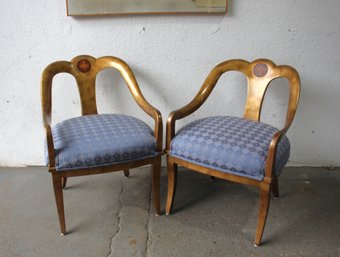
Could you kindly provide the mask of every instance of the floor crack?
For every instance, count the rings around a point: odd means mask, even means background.
[[[117,229],[110,238],[110,251],[108,255],[108,257],[113,253],[112,249],[113,241],[116,235],[120,232],[121,226],[121,212],[123,205],[121,197],[125,190],[124,185],[124,184],[120,179],[121,185],[121,191],[120,191],[118,199],[120,204],[120,207],[118,211],[117,220]]]
[[[152,190],[150,186],[149,202],[148,211],[148,217],[146,225],[146,230],[147,236],[146,234],[145,251],[144,250],[145,254],[145,255],[143,256],[148,257],[148,251],[150,247],[152,243],[152,241],[150,239],[150,233],[149,228],[151,213],[151,206]],[[148,245],[149,243],[150,245]]]

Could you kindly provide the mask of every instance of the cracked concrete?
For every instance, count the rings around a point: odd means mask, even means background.
[[[145,244],[144,255],[146,257],[148,256],[148,251],[152,243],[152,241],[150,239],[150,233],[149,229],[150,219],[151,221],[150,216],[152,215],[151,212],[152,208],[151,203],[152,205],[151,201],[152,197],[151,188],[150,186],[150,191],[149,204],[148,219],[145,228],[146,232],[147,232]]]
[[[123,206],[121,198],[122,193],[123,195],[124,190],[124,186],[122,182],[121,183],[121,190],[118,198],[120,205],[120,206],[117,217],[117,227],[112,236],[110,240],[111,241],[110,252],[108,256],[108,257],[112,255],[113,252],[112,247],[113,242],[116,235],[119,233],[121,226],[120,219],[121,221],[121,211]]]
[[[56,209],[54,201],[50,175],[45,168],[32,167],[30,168],[0,168],[0,257],[49,256],[80,256],[84,257],[103,256],[125,257],[134,256],[150,257],[193,256],[340,256],[340,169],[329,170],[322,168],[287,168],[280,179],[280,200],[272,200],[263,240],[264,246],[255,249],[252,244],[255,231],[258,208],[258,194],[257,189],[219,180],[211,182],[209,177],[185,170],[180,170],[173,215],[156,217],[151,203],[150,180],[150,167],[132,170],[129,179],[120,172],[69,179],[67,188],[64,192],[65,198],[66,224],[68,233],[65,237],[60,236]],[[163,170],[161,193],[161,204],[164,209],[166,193],[166,176]]]
[[[141,169],[141,174],[132,170],[129,178],[122,177],[123,185],[123,190],[120,198],[122,206],[120,213],[120,226],[121,228],[113,238],[111,247],[112,251],[110,257],[121,256],[132,256],[134,257],[145,256],[146,240],[147,242],[148,233],[146,229],[149,218],[149,213],[150,183],[149,172],[146,171],[151,168]]]

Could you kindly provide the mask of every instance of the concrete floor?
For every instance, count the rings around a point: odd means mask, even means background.
[[[280,179],[280,200],[272,200],[263,240],[264,244],[258,248],[253,247],[258,208],[258,189],[220,180],[210,182],[209,177],[186,170],[180,170],[177,192],[173,215],[156,217],[150,205],[150,180],[148,167],[132,170],[130,178],[125,178],[122,172],[75,178],[71,178],[64,193],[65,201],[67,236],[59,235],[59,226],[50,177],[46,168],[31,167],[18,169],[0,168],[0,257],[43,256],[66,256],[85,257],[116,256],[120,257],[139,256],[159,257],[166,256],[216,256],[323,256],[340,256],[340,169],[330,170],[322,168],[287,168]],[[163,169],[162,184],[162,206],[164,209],[166,192],[166,173]]]

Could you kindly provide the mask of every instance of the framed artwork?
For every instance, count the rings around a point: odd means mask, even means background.
[[[227,10],[227,0],[66,0],[67,6],[67,15],[72,16],[109,15],[134,14],[160,14],[183,13],[225,13]]]

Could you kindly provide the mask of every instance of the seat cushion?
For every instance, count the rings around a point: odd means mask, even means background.
[[[224,116],[215,116],[197,120],[180,129],[172,140],[170,155],[205,167],[258,180],[262,180],[264,176],[265,163],[269,146],[273,135],[279,130],[267,124],[236,117]],[[275,166],[275,172],[278,176],[288,160],[290,149],[290,144],[288,138],[284,136],[278,144]]]
[[[156,148],[156,142],[151,128],[142,121],[131,116],[114,114],[103,114],[101,115],[88,115],[69,119],[55,125],[52,129],[55,150],[56,170],[61,171],[83,168],[90,168],[104,166],[147,158],[157,155]]]

